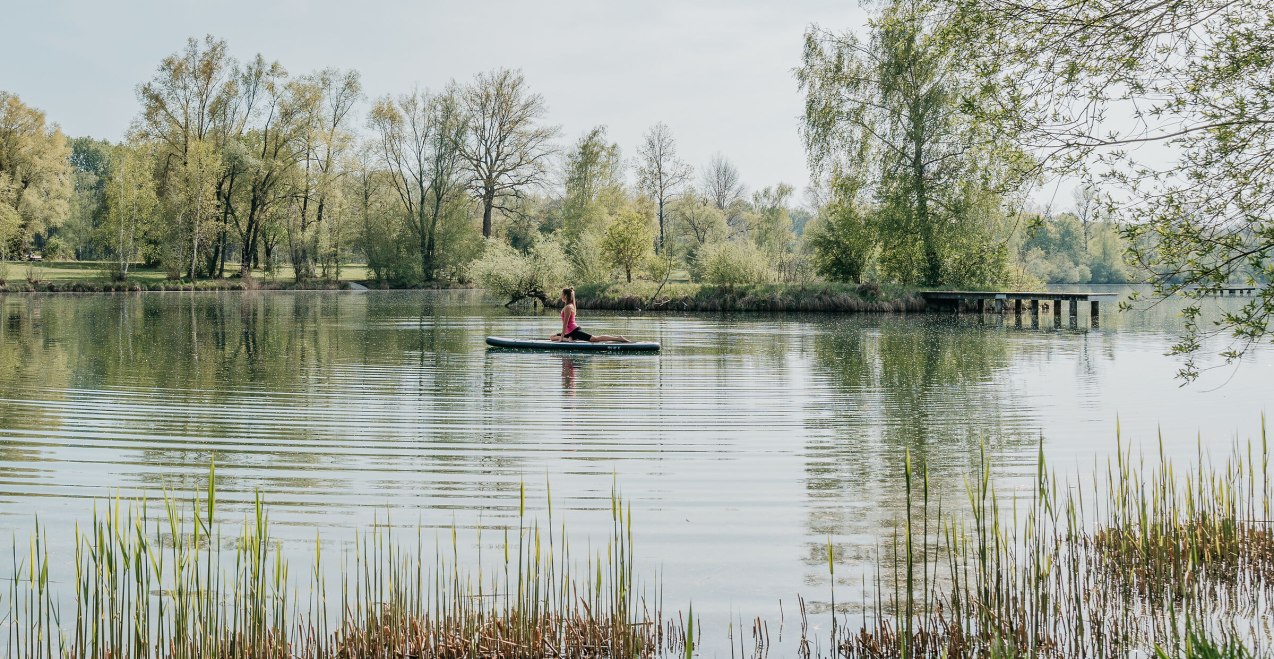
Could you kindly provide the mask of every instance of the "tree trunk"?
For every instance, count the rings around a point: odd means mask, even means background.
[[[492,229],[492,215],[494,199],[494,193],[488,190],[483,197],[483,222],[482,229],[484,238],[490,238]]]
[[[929,217],[927,198],[927,187],[925,181],[924,146],[922,138],[918,135],[913,140],[912,168],[914,180],[913,184],[916,218],[919,223],[925,267],[923,278],[925,284],[931,286],[940,285],[942,277],[941,264],[935,239],[933,219]],[[913,130],[920,131],[920,122],[918,118],[913,125]]]
[[[657,253],[662,253],[665,248],[665,229],[664,198],[661,193],[658,200],[658,217],[659,233],[658,238]],[[631,281],[631,275],[628,280]]]

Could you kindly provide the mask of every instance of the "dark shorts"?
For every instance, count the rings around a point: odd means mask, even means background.
[[[578,327],[563,337],[578,341],[587,341],[591,340],[592,336]]]

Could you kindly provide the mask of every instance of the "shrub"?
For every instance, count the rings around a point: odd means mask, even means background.
[[[627,282],[631,283],[633,269],[643,264],[651,253],[655,230],[650,219],[646,214],[635,208],[626,208],[621,211],[608,227],[603,242],[603,248],[609,259],[616,267],[624,270]]]
[[[692,276],[698,281],[713,285],[726,287],[764,283],[775,280],[775,274],[765,253],[749,242],[737,241],[727,241],[703,246],[698,250],[692,270]]]
[[[538,237],[527,252],[522,252],[501,241],[488,240],[481,257],[470,266],[470,274],[473,280],[495,295],[508,298],[507,306],[528,298],[540,300],[546,307],[552,304],[558,290],[565,286],[569,273],[569,264],[561,244],[553,238]]]
[[[876,248],[876,234],[867,216],[869,211],[861,205],[838,199],[832,203],[805,230],[806,240],[811,249],[814,268],[822,276],[832,281],[861,282]]]

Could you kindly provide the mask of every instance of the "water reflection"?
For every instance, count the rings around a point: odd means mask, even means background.
[[[769,614],[779,598],[826,593],[825,547],[830,537],[839,560],[838,579],[859,587],[878,547],[889,541],[906,500],[900,477],[905,453],[931,466],[930,489],[948,505],[958,505],[984,444],[1007,488],[1033,470],[1038,444],[1063,468],[1091,469],[1094,459],[1112,452],[1114,419],[1119,415],[1127,437],[1147,439],[1162,422],[1169,453],[1193,454],[1196,428],[1220,439],[1250,436],[1270,401],[1268,350],[1258,351],[1222,393],[1176,387],[1173,361],[1163,357],[1177,322],[1166,310],[1135,316],[1107,313],[1101,330],[1016,329],[972,316],[819,316],[594,314],[599,325],[664,343],[662,354],[569,355],[486,350],[484,335],[543,335],[557,317],[506,311],[470,293],[298,293],[11,296],[0,300],[0,525],[23,540],[35,511],[55,532],[91,515],[92,497],[200,490],[215,459],[222,501],[231,520],[245,510],[258,490],[267,494],[282,537],[304,556],[315,529],[363,527],[388,508],[404,523],[466,528],[504,524],[516,513],[521,482],[537,502],[550,482],[560,509],[573,512],[572,534],[583,539],[607,523],[611,488],[620,487],[636,510],[639,556],[669,579],[666,601],[689,601],[704,615]]]

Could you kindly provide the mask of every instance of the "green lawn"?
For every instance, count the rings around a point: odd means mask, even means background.
[[[36,282],[70,282],[101,283],[113,281],[109,272],[114,266],[109,262],[82,261],[78,262],[0,262],[0,279],[17,281],[28,280]],[[129,282],[149,283],[167,281],[164,270],[136,265],[130,269]],[[344,281],[366,281],[369,277],[368,267],[361,264],[342,265],[339,280]],[[260,280],[285,282],[294,280],[294,273],[291,266],[284,266],[271,273],[255,272],[254,277]],[[227,264],[227,273],[237,274],[240,266]]]

